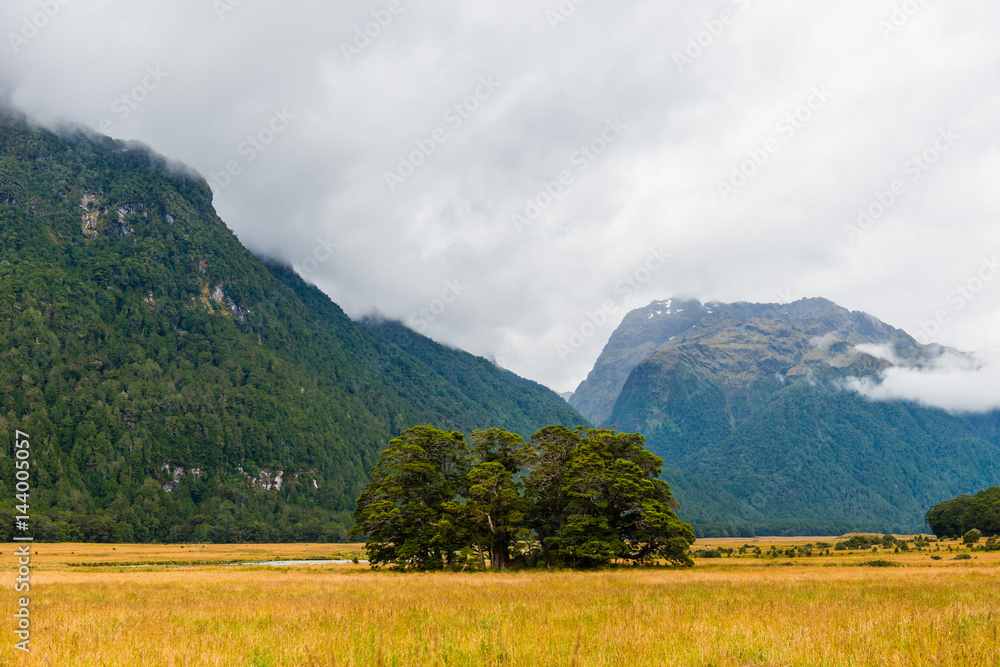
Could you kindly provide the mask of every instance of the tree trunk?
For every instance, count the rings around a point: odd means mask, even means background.
[[[509,566],[507,548],[504,546],[492,545],[490,551],[491,563],[493,569],[504,570]]]

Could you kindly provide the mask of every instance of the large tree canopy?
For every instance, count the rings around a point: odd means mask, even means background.
[[[570,431],[562,427],[548,427],[534,436],[532,442],[540,452],[540,463],[528,477],[529,492],[537,499],[533,507],[533,524],[541,541],[541,548],[546,560],[581,566],[601,565],[616,559],[640,561],[653,557],[684,565],[692,563],[686,552],[695,539],[691,526],[679,520],[674,512],[676,505],[668,485],[660,479],[662,460],[645,449],[642,436],[599,429]]]
[[[424,426],[408,430],[392,441],[371,473],[372,480],[357,502],[355,534],[367,534],[366,552],[373,566],[392,564],[406,568],[437,569],[471,557],[472,550],[488,554],[492,567],[503,570],[513,562],[585,567],[605,565],[616,559],[638,562],[659,558],[678,565],[691,565],[688,549],[694,541],[693,529],[674,514],[676,505],[668,485],[660,479],[662,461],[645,449],[642,436],[601,429],[571,430],[555,425],[537,432],[528,445],[518,436],[499,429],[473,432],[470,449],[461,435]]]
[[[410,429],[391,441],[371,473],[372,479],[356,502],[354,535],[362,528],[368,537],[366,547],[369,561],[374,565],[390,563],[420,569],[438,569],[450,562],[459,547],[453,501],[463,489],[468,472],[468,449],[462,434],[421,426]]]

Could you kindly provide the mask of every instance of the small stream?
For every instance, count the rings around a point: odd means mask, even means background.
[[[237,565],[256,565],[280,567],[289,566],[314,565],[333,564],[339,565],[352,564],[353,560],[281,560],[277,561],[262,561],[234,563]],[[363,563],[367,564],[368,560],[358,560],[359,564]]]
[[[182,563],[164,563],[134,564],[119,566],[112,564],[107,565],[111,567],[145,568],[162,567],[192,567],[216,565],[235,566],[257,566],[284,567],[314,565],[340,565],[353,564],[354,560],[277,560],[273,561],[252,561],[230,562],[204,562]],[[367,564],[368,560],[358,560],[357,564]],[[98,567],[103,564],[94,564]]]

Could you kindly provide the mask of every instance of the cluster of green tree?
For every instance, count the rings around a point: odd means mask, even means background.
[[[926,521],[936,536],[943,537],[960,537],[973,530],[979,530],[981,535],[994,536],[1000,535],[1000,487],[992,487],[973,495],[965,495],[936,504],[926,513]]]
[[[450,350],[413,334],[423,358],[350,318],[324,294],[284,266],[265,263],[247,251],[214,212],[209,186],[198,176],[137,146],[82,132],[59,136],[27,125],[22,118],[0,112],[0,511],[14,511],[12,439],[15,428],[31,435],[33,524],[40,539],[104,541],[233,541],[338,540],[346,538],[356,500],[385,442],[406,428],[423,422],[466,431],[487,423],[527,435],[548,423],[574,425],[586,422],[552,392],[469,355]]]
[[[373,567],[386,565],[419,570],[483,566],[488,558],[493,568],[540,565],[579,567],[602,566],[618,559],[636,563],[660,558],[677,565],[692,565],[688,551],[694,540],[693,530],[674,515],[675,502],[668,485],[660,479],[662,461],[645,449],[642,436],[611,431],[553,426],[542,429],[526,443],[522,437],[497,428],[472,432],[468,444],[462,434],[423,426],[408,430],[390,442],[371,474],[372,480],[357,501],[354,535],[366,535],[366,554]]]

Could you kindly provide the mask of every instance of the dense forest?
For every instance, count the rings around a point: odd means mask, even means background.
[[[672,464],[666,476],[682,504],[681,517],[695,525],[699,535],[838,535],[851,532],[872,532],[906,534],[925,532],[924,513],[935,500],[989,484],[1000,477],[1000,419],[998,414],[959,416],[911,403],[871,401],[841,388],[839,373],[816,374],[811,379],[781,387],[764,407],[743,422],[738,429],[712,443],[693,436],[683,445],[662,430],[647,435],[652,450]]]
[[[57,136],[10,115],[0,115],[0,539],[8,539],[14,507],[12,442],[17,428],[31,436],[33,530],[36,539],[88,541],[333,541],[346,539],[357,497],[386,442],[410,426],[424,423],[467,431],[485,424],[527,435],[547,424],[579,425],[587,422],[552,392],[467,354],[451,350],[411,333],[410,345],[402,345],[377,326],[354,322],[324,295],[281,264],[266,263],[249,253],[213,211],[211,190],[202,178],[138,145],[122,143],[75,128]]]
[[[937,504],[927,512],[926,519],[932,530],[938,537],[960,537],[971,531],[977,531],[984,536],[1000,536],[1000,487],[993,487],[973,495],[965,495]]]

